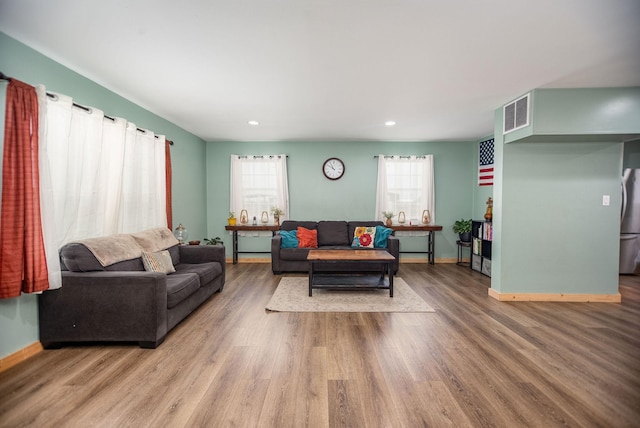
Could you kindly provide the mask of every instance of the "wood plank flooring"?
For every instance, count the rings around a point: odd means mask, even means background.
[[[228,265],[226,287],[173,330],[156,351],[125,344],[69,346],[44,352],[0,374],[0,427],[437,427],[640,427],[640,277],[620,276],[621,303],[583,303],[499,302],[486,295],[491,279],[454,264],[401,264],[399,275],[437,311],[431,313],[270,313],[263,310],[282,276],[273,276],[267,263]]]

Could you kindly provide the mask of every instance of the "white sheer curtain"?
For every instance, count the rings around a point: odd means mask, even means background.
[[[137,130],[136,125],[128,122],[126,130],[124,161],[120,202],[120,211],[117,217],[120,221],[117,232],[135,232],[147,229],[151,227],[167,227],[166,210],[165,151],[165,136],[156,139],[153,132],[149,131],[142,132]]]
[[[43,228],[51,288],[58,288],[61,284],[58,250],[63,244],[75,240],[118,233],[135,232],[153,227],[166,226],[165,137],[161,136],[157,141],[153,133],[136,131],[136,125],[119,118],[112,120],[104,117],[103,111],[93,108],[86,110],[73,106],[73,99],[56,93],[55,98],[47,97],[44,87],[39,86],[38,91],[41,109],[40,132],[40,155],[42,214]]]
[[[286,213],[280,217],[289,218],[289,198],[286,155],[281,153],[280,155],[248,156],[231,155],[230,182],[230,209],[239,217],[242,209],[247,210],[250,221],[255,216],[260,225],[261,212],[267,211],[272,222],[271,208],[275,206]]]
[[[380,154],[378,158],[378,170],[375,214],[374,218],[384,220],[383,212],[392,212],[397,216],[400,211],[405,212],[406,224],[409,224],[410,219],[422,219],[423,210],[429,210],[431,217],[431,224],[435,224],[435,196],[433,162],[433,155],[415,156],[387,156]]]

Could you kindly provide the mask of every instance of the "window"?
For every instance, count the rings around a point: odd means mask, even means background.
[[[239,217],[242,210],[246,210],[250,220],[255,216],[260,222],[262,212],[265,211],[270,214],[274,206],[285,212],[284,217],[288,217],[288,208],[289,204],[286,162],[286,155],[259,156],[247,156],[231,155],[230,206],[230,211],[234,212]]]
[[[431,217],[431,223],[435,222],[434,188],[433,169],[433,155],[417,156],[392,156],[378,155],[378,176],[375,218],[384,219],[382,212],[392,212],[397,216],[400,211],[404,212],[408,223],[410,219],[421,219],[424,210],[429,210]]]

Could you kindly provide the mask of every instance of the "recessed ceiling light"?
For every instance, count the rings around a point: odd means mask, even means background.
[[[252,120],[248,121],[248,124],[254,126],[258,126],[259,124],[259,122],[255,120]]]
[[[385,126],[390,127],[395,126],[396,124],[396,122],[391,120],[385,122]]]

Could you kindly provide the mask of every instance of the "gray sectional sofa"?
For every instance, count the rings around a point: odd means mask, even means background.
[[[317,230],[317,239],[318,249],[355,249],[351,246],[356,227],[365,226],[384,226],[381,221],[299,221],[285,220],[280,227],[280,231],[293,231],[300,227],[312,230]],[[280,274],[284,272],[309,272],[309,264],[307,257],[310,248],[282,248],[282,238],[281,234],[276,234],[271,240],[271,250],[272,270],[274,274]],[[332,272],[366,272],[371,269],[372,264],[364,264],[356,262],[345,262],[331,265]],[[386,248],[383,248],[396,258],[393,264],[394,275],[399,269],[399,241],[393,234],[386,239]],[[320,267],[321,271],[327,267]],[[376,268],[376,272],[381,271]]]
[[[211,296],[223,288],[225,280],[225,250],[223,246],[192,246],[178,245],[170,230],[158,230],[166,239],[158,250],[167,249],[175,272],[171,273],[147,271],[141,255],[112,263],[113,259],[106,262],[81,242],[65,244],[60,251],[62,270],[62,288],[46,291],[39,296],[39,320],[40,340],[45,348],[59,347],[63,342],[100,342],[104,341],[137,342],[141,347],[154,348],[164,341],[166,334]],[[112,241],[114,250],[126,252],[125,258],[148,251],[149,242],[144,239],[136,239],[136,234],[126,235],[114,235],[120,240]],[[97,243],[108,249],[110,237],[92,239],[92,243]]]

